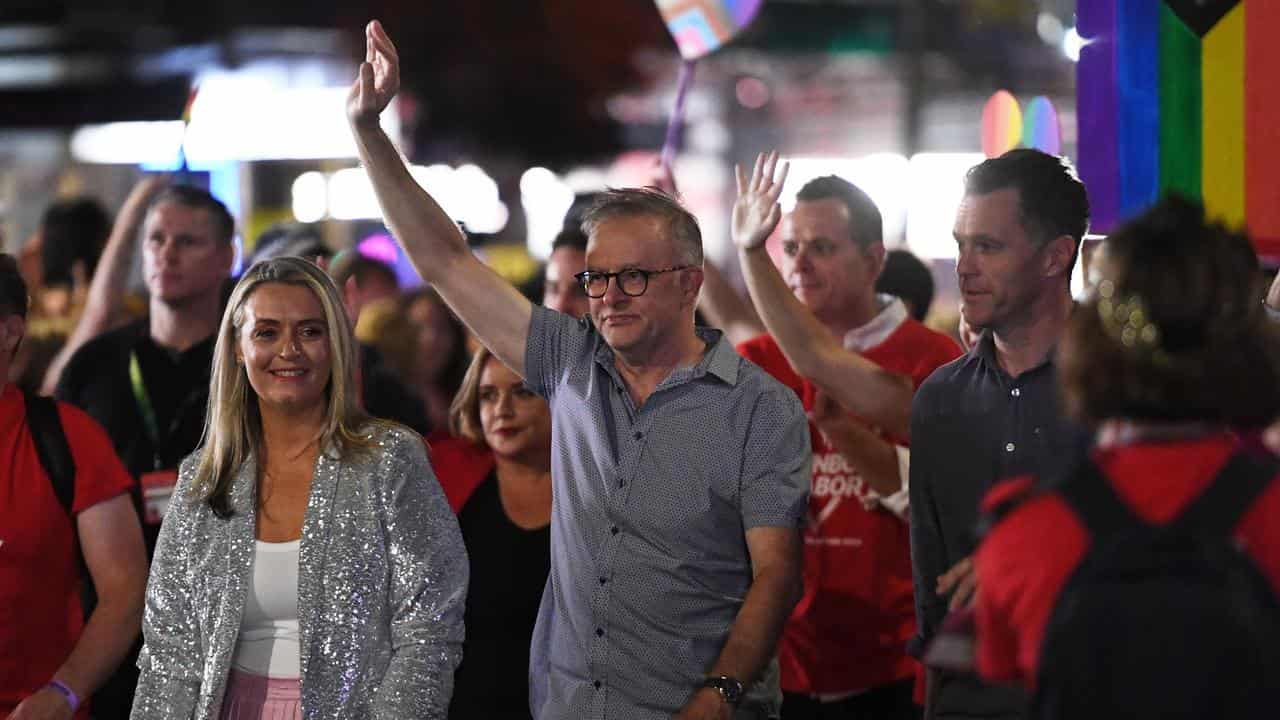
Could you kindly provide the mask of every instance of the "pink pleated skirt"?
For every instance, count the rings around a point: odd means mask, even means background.
[[[272,678],[242,672],[231,669],[222,705],[221,720],[301,720],[300,683],[299,678]]]

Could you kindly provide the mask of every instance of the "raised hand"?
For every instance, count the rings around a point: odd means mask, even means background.
[[[378,20],[373,20],[366,27],[366,58],[359,68],[359,73],[350,90],[347,101],[348,120],[354,125],[377,125],[379,115],[387,106],[399,89],[399,62],[396,48]]]
[[[732,226],[732,237],[737,246],[744,249],[751,249],[761,247],[776,227],[781,218],[781,209],[778,202],[789,168],[789,163],[783,163],[780,173],[775,177],[779,155],[777,151],[758,155],[749,179],[740,166],[735,166],[735,172],[738,196],[733,209]]]

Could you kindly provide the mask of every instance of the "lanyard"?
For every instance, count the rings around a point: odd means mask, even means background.
[[[152,403],[145,385],[137,355],[135,351],[130,354],[129,372],[132,392],[143,422],[144,427],[153,445],[156,468],[160,465],[159,450],[160,440],[159,429]]]

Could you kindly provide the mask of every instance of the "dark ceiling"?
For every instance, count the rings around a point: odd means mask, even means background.
[[[181,115],[192,71],[202,62],[232,66],[264,55],[314,55],[355,60],[363,53],[361,28],[372,16],[381,19],[400,47],[405,87],[420,101],[415,145],[421,154],[446,143],[452,149],[513,152],[551,162],[617,150],[621,133],[604,110],[607,97],[648,83],[633,60],[642,48],[670,53],[674,63],[677,54],[652,0],[372,0],[362,3],[316,0],[304,4],[267,0],[0,0],[0,72],[7,62],[51,58],[79,63],[77,72],[30,84],[0,83],[0,127],[56,127],[117,120],[173,119]],[[955,30],[972,18],[967,3],[944,0],[848,0],[822,3],[799,0],[770,0],[741,44],[785,52],[847,49],[939,51],[957,58],[975,80],[1023,66],[989,50],[1005,36],[1024,43],[1027,13],[1016,13],[979,26],[980,45],[972,48]],[[35,40],[5,40],[5,30],[26,27],[54,30]],[[179,58],[159,72],[145,61],[160,56]],[[311,29],[301,43],[283,30]],[[244,42],[246,30],[267,42]]]

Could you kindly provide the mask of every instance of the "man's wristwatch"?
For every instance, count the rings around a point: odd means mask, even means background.
[[[740,703],[744,690],[743,684],[739,681],[731,677],[725,676],[714,676],[705,678],[702,685],[703,688],[712,688],[718,691],[727,704],[735,707]]]

